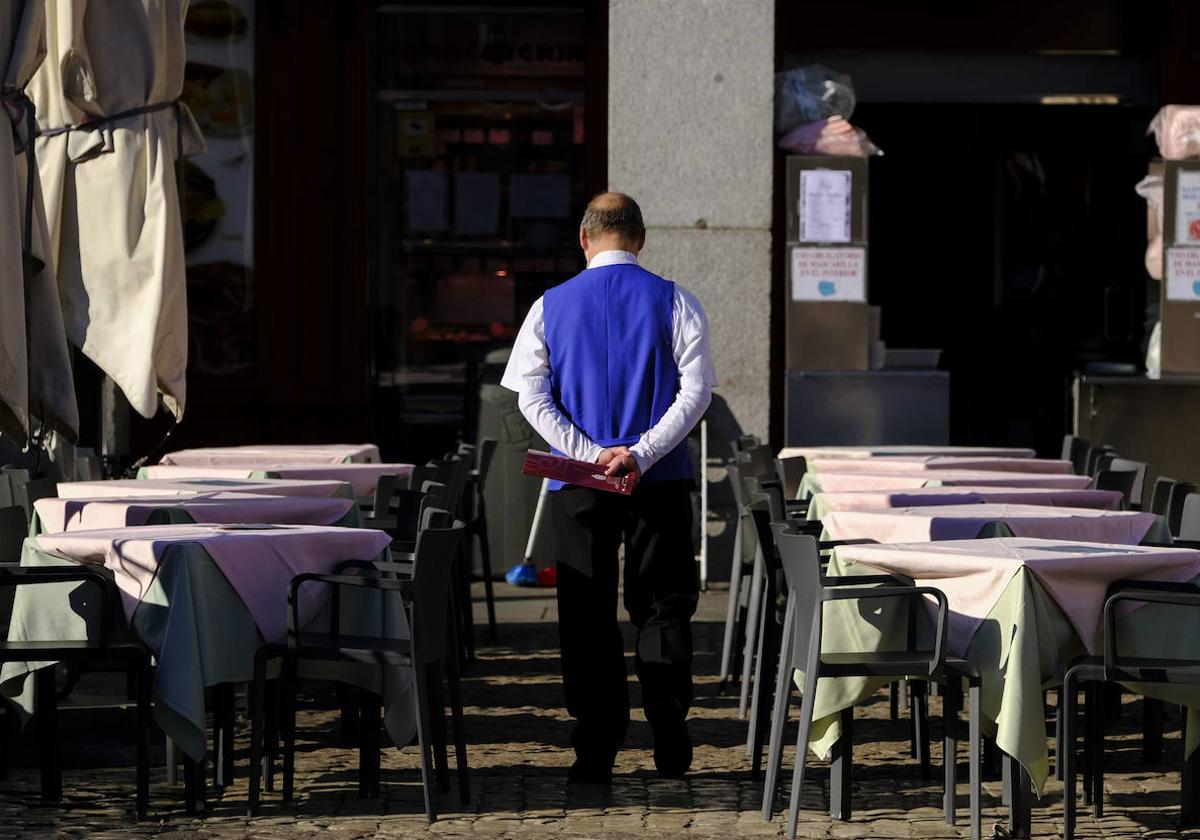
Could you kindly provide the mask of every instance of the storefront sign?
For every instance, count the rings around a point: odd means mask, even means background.
[[[1182,301],[1200,301],[1200,247],[1174,247],[1167,250],[1167,277],[1166,296],[1167,300]]]
[[[791,253],[792,299],[798,301],[866,301],[865,265],[866,261],[865,248],[827,248],[793,247]]]
[[[1176,222],[1175,243],[1182,245],[1200,245],[1200,172],[1190,171],[1179,171],[1176,198]]]

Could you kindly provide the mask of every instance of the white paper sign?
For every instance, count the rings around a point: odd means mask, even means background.
[[[800,173],[800,195],[798,208],[800,241],[819,243],[848,243],[851,239],[851,195],[852,173],[846,170],[805,170]]]
[[[865,248],[812,248],[794,247],[791,252],[792,270],[792,299],[798,301],[866,301],[865,266]]]
[[[1178,175],[1176,198],[1176,224],[1175,239],[1177,245],[1200,245],[1200,172],[1186,172],[1180,171]]]
[[[407,221],[407,229],[412,232],[443,232],[447,230],[447,175],[443,172],[424,170],[407,170],[405,174]]]
[[[1166,296],[1167,300],[1188,301],[1200,301],[1200,248],[1190,247],[1174,247],[1167,250],[1167,278]]]

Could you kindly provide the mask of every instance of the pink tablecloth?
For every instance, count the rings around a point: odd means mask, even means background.
[[[380,461],[380,452],[375,444],[323,444],[319,445],[255,445],[188,449],[166,454],[161,460],[162,464],[202,466],[236,466],[266,462],[289,463],[376,463]]]
[[[143,468],[142,472],[148,479],[211,478],[233,478],[252,479],[255,474],[266,474],[284,479],[315,480],[332,480],[350,483],[356,496],[372,496],[381,475],[409,476],[413,468],[412,464],[380,463],[300,464],[290,463],[268,463],[264,462],[240,466],[206,467],[202,466],[158,465]]]
[[[989,503],[1042,505],[1119,510],[1123,503],[1123,496],[1119,491],[1086,489],[1081,490],[1033,487],[1013,488],[959,485],[942,487],[920,487],[897,490],[865,491],[821,494],[822,510],[859,510],[937,505],[955,505]]]
[[[355,503],[349,498],[306,496],[277,496],[242,493],[218,493],[193,496],[138,497],[131,499],[103,498],[96,499],[60,498],[44,498],[35,502],[35,509],[45,533],[53,534],[68,531],[107,529],[145,525],[154,512],[166,508],[181,508],[197,523],[258,523],[332,525],[342,519]]]
[[[369,529],[287,525],[240,526],[236,525],[172,525],[72,532],[36,537],[38,548],[79,563],[101,563],[112,571],[122,595],[127,617],[131,617],[155,576],[162,553],[174,544],[199,544],[210,556],[248,608],[266,641],[282,641],[286,635],[287,612],[286,587],[291,578],[303,572],[330,573],[341,560],[373,560],[390,545],[390,537],[384,532]],[[301,589],[301,623],[311,618],[321,603],[322,595],[314,585]]]
[[[938,470],[895,473],[818,473],[819,492],[842,492],[880,490],[892,490],[923,487],[932,482],[938,482],[944,485],[959,485],[1017,487],[1044,487],[1068,489],[1086,489],[1092,480],[1087,476],[1046,473],[1029,473],[998,471],[978,471]]]
[[[244,492],[257,494],[326,497],[344,494],[349,488],[344,481],[322,480],[284,480],[262,479],[244,480],[229,478],[210,477],[190,479],[129,479],[98,481],[66,482],[58,484],[58,495],[62,498],[103,498],[139,496],[185,496],[217,492]]]
[[[911,507],[876,510],[844,510],[831,512],[821,520],[826,532],[831,539],[872,539],[880,543],[898,543],[970,539],[976,537],[985,526],[995,523],[1005,524],[1014,536],[1131,545],[1141,542],[1160,517],[1152,513],[1079,508],[980,503],[960,505]]]
[[[1186,582],[1200,575],[1200,553],[1196,550],[1070,542],[1015,537],[1001,539],[950,541],[909,544],[841,546],[835,550],[838,561],[847,565],[860,564],[913,578],[917,585],[937,587],[946,594],[950,611],[949,646],[955,655],[964,656],[977,628],[992,610],[1011,578],[1023,567],[1027,567],[1065,613],[1089,650],[1097,639],[1107,587],[1116,580],[1130,578]]]
[[[836,458],[832,459],[812,459],[807,462],[807,468],[821,474],[832,472],[853,472],[878,474],[954,470],[1005,471],[1031,473],[1049,473],[1066,474],[1072,471],[1071,461],[1051,459],[987,457],[969,456],[899,456],[884,458],[860,459]]]
[[[803,457],[811,459],[830,458],[877,459],[895,457],[963,456],[1013,458],[1034,458],[1036,453],[1032,449],[1007,447],[912,445],[880,445],[868,446],[786,447],[779,452],[778,458]]]

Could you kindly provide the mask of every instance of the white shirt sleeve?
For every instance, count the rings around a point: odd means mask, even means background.
[[[673,402],[657,423],[630,448],[643,474],[660,459],[675,448],[685,438],[701,419],[711,400],[711,389],[719,384],[711,357],[707,318],[697,298],[676,284],[673,306],[673,354],[679,373],[679,390]]]
[[[529,423],[550,445],[573,459],[594,463],[604,449],[588,439],[586,434],[564,416],[553,399],[551,391],[549,358],[544,335],[543,302],[540,297],[532,306],[519,331],[501,382],[502,386],[518,393],[518,408]]]

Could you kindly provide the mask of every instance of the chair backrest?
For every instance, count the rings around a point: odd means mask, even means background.
[[[373,501],[372,516],[376,518],[383,518],[389,515],[393,493],[397,486],[398,480],[397,474],[380,474],[377,480]]]
[[[1179,539],[1193,541],[1200,540],[1200,493],[1188,493],[1183,504],[1179,528],[1177,536]]]
[[[1148,510],[1153,513],[1166,517],[1168,513],[1168,508],[1172,487],[1176,484],[1176,480],[1165,476],[1158,476],[1154,483]]]
[[[34,503],[38,500],[44,498],[52,498],[57,496],[58,483],[54,479],[48,478],[30,479],[15,492],[16,500],[24,507],[27,518],[32,516]]]
[[[0,507],[0,564],[19,564],[24,540],[28,534],[29,528],[29,518],[23,506],[17,505]]]
[[[1094,477],[1099,471],[1098,464],[1102,456],[1112,454],[1115,458],[1116,450],[1114,447],[1108,445],[1092,446],[1088,452],[1086,464],[1085,473]]]
[[[821,601],[822,581],[817,538],[813,536],[791,533],[787,529],[786,523],[776,522],[771,525],[788,589],[788,598],[793,610],[793,624],[792,667],[805,667],[813,645],[820,651],[821,635],[822,605]]]
[[[733,442],[733,450],[736,452],[743,452],[752,449],[761,445],[761,441],[756,435],[742,435]]]
[[[449,613],[450,580],[454,557],[465,527],[460,520],[447,527],[423,529],[418,537],[413,568],[413,625],[411,629],[415,658],[420,662],[434,661],[446,657],[447,618]],[[449,511],[439,511],[449,516]],[[449,655],[458,655],[456,651]]]
[[[793,499],[797,497],[802,480],[807,471],[807,463],[805,457],[800,456],[783,459],[775,459],[776,471],[786,499]]]
[[[1142,509],[1144,498],[1145,480],[1148,467],[1146,463],[1115,457],[1109,462],[1107,469],[1114,471],[1131,471],[1136,474],[1128,498],[1131,507],[1138,510]]]
[[[761,445],[741,453],[742,462],[748,474],[761,477],[766,476],[772,477],[776,475],[775,457],[774,453],[769,446]]]
[[[428,497],[428,504],[438,507],[449,508],[451,504],[449,493],[447,486],[439,481],[426,481],[419,490]]]
[[[1116,491],[1122,493],[1127,507],[1131,504],[1132,492],[1138,473],[1131,470],[1117,471],[1119,470],[1099,470],[1092,482],[1093,489]]]
[[[1061,453],[1061,459],[1071,461],[1075,474],[1085,474],[1087,467],[1087,459],[1090,446],[1087,440],[1067,433],[1064,437]]]
[[[739,516],[745,503],[744,496],[744,480],[741,466],[735,462],[731,462],[727,466],[729,480],[734,498],[736,510]]]
[[[449,502],[446,508],[456,513],[459,508],[471,464],[466,456],[455,454],[449,454],[436,464],[435,479],[446,485],[447,498]]]
[[[426,482],[435,480],[436,467],[430,463],[424,465],[414,465],[412,470],[408,478],[407,486],[411,489],[416,490],[421,490]]]
[[[482,488],[487,478],[493,459],[498,447],[498,441],[496,438],[486,437],[480,440],[478,447],[478,458],[476,464],[476,469],[478,474],[480,487]]]
[[[1198,489],[1193,482],[1181,481],[1176,481],[1171,488],[1167,508],[1167,521],[1170,532],[1175,536],[1181,538],[1180,533],[1184,507],[1187,497]]]

